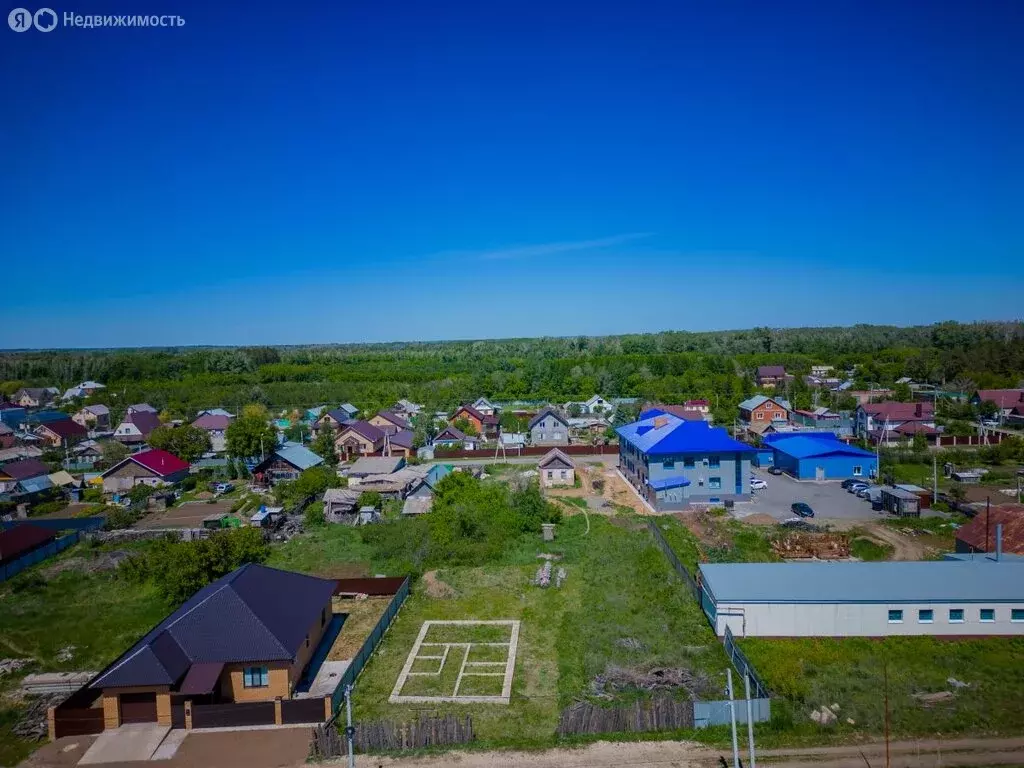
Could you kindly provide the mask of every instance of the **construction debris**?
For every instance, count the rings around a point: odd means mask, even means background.
[[[969,688],[971,684],[960,681],[953,677],[947,678],[947,683],[953,688],[958,689],[965,688]]]
[[[19,737],[28,740],[39,741],[48,737],[48,708],[57,705],[66,698],[67,694],[63,692],[27,699],[22,711],[22,716],[12,728],[12,732]]]
[[[927,707],[947,702],[954,698],[955,694],[950,691],[941,691],[932,693],[921,693],[913,694],[913,697],[920,701],[923,706]]]
[[[9,659],[0,659],[0,677],[7,674],[13,673],[26,666],[32,663],[33,659],[19,659],[11,658]]]
[[[833,710],[828,706],[822,705],[819,709],[813,710],[810,715],[810,719],[817,724],[824,726],[828,726],[834,724],[837,720],[837,716]]]
[[[771,545],[775,554],[784,559],[826,559],[831,560],[848,558],[850,554],[850,546],[849,537],[841,534],[829,533],[814,533],[798,531],[794,531],[775,541]]]
[[[95,672],[87,671],[85,672],[64,672],[29,674],[22,680],[21,687],[22,693],[29,696],[34,696],[59,693],[70,694],[87,684],[96,674]]]
[[[624,690],[643,690],[647,691],[684,689],[693,699],[702,698],[717,690],[707,675],[701,672],[683,668],[663,668],[659,667],[643,670],[609,665],[603,674],[595,676],[591,684],[592,692],[598,696],[609,698],[616,692]]]
[[[69,645],[62,648],[55,656],[56,661],[61,662],[67,662],[72,660],[76,647],[73,645]]]

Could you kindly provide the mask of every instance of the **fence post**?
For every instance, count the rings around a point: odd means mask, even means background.
[[[275,697],[274,704],[274,716],[276,725],[280,725],[283,723],[282,710],[282,700],[280,696]]]
[[[192,704],[191,700],[186,700],[184,704],[185,726],[186,730],[191,730],[193,726],[192,717]]]

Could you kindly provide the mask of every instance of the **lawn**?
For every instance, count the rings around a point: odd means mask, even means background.
[[[86,563],[105,549],[80,544],[0,585],[0,658],[32,658],[36,663],[0,680],[0,765],[14,765],[38,745],[18,738],[10,731],[20,716],[18,708],[9,697],[26,673],[43,671],[99,671],[166,615],[169,609],[150,584],[128,587],[117,579],[112,571],[89,572],[81,568],[72,568],[43,578],[55,564],[79,557]],[[58,656],[65,648],[72,648],[70,658],[61,661]],[[134,545],[122,545],[118,549],[128,549]]]
[[[922,637],[876,640],[859,638],[839,639],[746,639],[740,645],[774,694],[772,730],[785,731],[786,742],[806,741],[849,740],[866,732],[878,735],[884,732],[884,699],[886,667],[893,738],[940,735],[1020,735],[1024,716],[1024,665],[1024,638],[993,638],[953,641]],[[808,718],[813,708],[839,703],[839,721],[826,734]],[[957,688],[949,678],[968,684]]]
[[[704,676],[716,690],[722,687],[727,660],[699,610],[672,573],[664,556],[655,546],[643,522],[632,516],[592,517],[589,535],[582,515],[559,523],[557,541],[546,544],[532,534],[505,552],[502,562],[483,567],[442,569],[435,575],[454,590],[454,597],[432,598],[420,581],[356,685],[354,698],[356,718],[406,721],[422,713],[471,713],[479,747],[539,747],[553,744],[560,710],[581,698],[594,698],[594,679],[615,667],[644,672],[654,667],[682,667]],[[388,698],[424,620],[517,619],[521,624],[510,704],[388,704]],[[543,551],[563,555],[554,565],[568,573],[562,588],[540,588],[531,583],[541,562],[536,556]],[[629,690],[609,690],[609,701],[629,701],[642,694]]]

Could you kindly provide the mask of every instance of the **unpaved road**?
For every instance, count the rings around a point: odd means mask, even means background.
[[[863,529],[870,538],[893,547],[892,561],[918,561],[927,559],[931,551],[924,543],[901,533],[883,524],[869,521],[854,521],[843,519],[823,519],[819,522],[829,524],[833,530],[846,531],[856,528]]]
[[[690,742],[651,742],[621,743],[599,742],[579,749],[556,749],[539,752],[454,752],[439,756],[394,759],[379,757],[359,756],[356,762],[357,768],[520,768],[645,768],[717,768],[720,757],[725,757],[731,767],[731,751],[714,749]],[[928,740],[892,742],[890,751],[890,768],[951,768],[958,766],[1024,765],[1024,738],[1009,739],[967,739],[951,741]],[[872,742],[866,745],[796,749],[764,750],[756,755],[758,763],[779,768],[865,768],[865,759],[872,768],[883,768],[886,764],[885,743]],[[741,758],[747,766],[746,751],[741,745]],[[745,734],[741,734],[741,744],[745,742]]]

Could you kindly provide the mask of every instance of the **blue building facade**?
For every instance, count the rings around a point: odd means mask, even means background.
[[[0,410],[0,421],[13,429],[18,429],[21,424],[26,420],[27,414],[27,410],[23,407],[5,403]]]
[[[620,468],[623,474],[656,510],[684,509],[692,504],[717,504],[729,500],[747,500],[750,495],[751,462],[756,452],[752,447],[733,439],[721,428],[714,428],[703,421],[685,421],[671,414],[654,409],[641,413],[641,420],[617,429],[620,440]]]
[[[797,433],[766,435],[763,442],[774,451],[774,465],[799,480],[840,480],[854,478],[870,479],[877,475],[877,460],[874,453],[840,441],[833,432]]]

